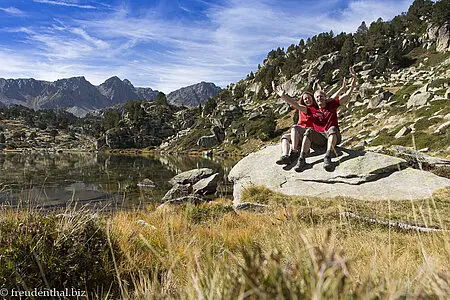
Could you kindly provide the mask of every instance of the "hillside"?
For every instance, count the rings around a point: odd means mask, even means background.
[[[203,107],[202,116],[197,117],[194,125],[168,141],[167,148],[181,150],[214,148],[219,152],[249,153],[268,143],[277,143],[281,134],[289,129],[296,117],[293,111],[272,92],[271,81],[282,85],[290,96],[299,97],[304,90],[311,90],[319,82],[331,95],[341,84],[342,78],[348,74],[348,67],[353,64],[359,77],[359,83],[350,103],[339,111],[340,125],[343,135],[342,146],[377,151],[385,151],[392,145],[410,146],[433,155],[447,157],[450,153],[450,141],[448,129],[450,124],[449,88],[450,62],[450,33],[448,1],[440,1],[435,4],[425,1],[415,1],[406,14],[400,15],[387,22],[380,19],[368,26],[363,22],[354,34],[323,33],[291,46],[286,50],[280,48],[271,51],[255,73],[251,73],[245,78],[223,90]]]

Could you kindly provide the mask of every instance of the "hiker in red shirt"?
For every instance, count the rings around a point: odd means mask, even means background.
[[[332,171],[331,155],[335,152],[335,147],[341,140],[341,135],[339,130],[337,112],[337,108],[342,105],[347,101],[355,86],[357,78],[352,66],[350,69],[350,73],[352,77],[351,87],[349,91],[348,91],[340,97],[336,97],[327,99],[326,92],[320,89],[314,93],[314,98],[319,108],[312,106],[305,106],[297,104],[296,108],[311,117],[313,122],[313,128],[308,128],[303,135],[302,147],[295,170],[298,171],[303,171],[306,165],[306,161],[305,158],[312,144],[319,147],[325,147],[326,145],[327,150],[324,157],[324,168],[328,171]],[[286,101],[288,97],[280,87],[275,90],[280,97]]]
[[[275,162],[278,164],[291,164],[292,162],[296,162],[299,156],[299,148],[298,150],[299,142],[303,140],[303,136],[306,130],[313,127],[312,118],[306,114],[299,110],[299,119],[297,124],[292,126],[290,134],[284,134],[281,139],[282,156]],[[314,97],[312,93],[308,92],[304,92],[301,96],[299,101],[290,98],[285,100],[292,108],[297,109],[292,103],[292,101],[301,105],[306,106],[312,106],[316,105],[314,101]]]

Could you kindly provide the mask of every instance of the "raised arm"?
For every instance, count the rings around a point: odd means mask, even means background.
[[[345,105],[346,103],[349,99],[351,94],[356,86],[357,76],[353,68],[353,66],[350,66],[350,73],[352,77],[350,89],[340,97],[339,101],[341,105]]]
[[[306,106],[300,104],[294,99],[288,96],[284,91],[281,86],[279,86],[275,87],[275,84],[272,80],[272,87],[273,89],[277,94],[279,96],[286,102],[295,108],[303,112],[303,113],[307,113],[307,109]]]
[[[345,76],[343,79],[343,83],[341,88],[331,96],[328,100],[328,102],[334,99],[340,95],[340,94],[345,93],[345,92],[347,89],[347,80]]]

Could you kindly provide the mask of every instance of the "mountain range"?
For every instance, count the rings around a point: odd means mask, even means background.
[[[32,78],[26,79],[6,79],[0,78],[0,107],[16,104],[25,106],[34,109],[62,108],[72,113],[77,116],[83,116],[88,112],[94,110],[112,106],[131,100],[145,100],[150,101],[155,99],[158,91],[150,88],[136,87],[127,79],[122,80],[116,76],[111,77],[98,86],[93,85],[82,76],[56,80],[52,82],[37,80]],[[192,107],[197,106],[206,101],[210,98],[217,95],[220,89],[212,83],[201,82],[187,87],[182,88],[169,94],[167,97],[169,103],[176,105]]]

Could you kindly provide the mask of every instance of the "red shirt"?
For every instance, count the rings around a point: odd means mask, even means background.
[[[299,114],[299,119],[297,125],[306,128],[313,128],[313,122],[312,117],[307,114],[303,113],[302,111],[298,110]],[[295,107],[291,106],[291,108],[296,109]]]
[[[339,128],[338,124],[337,109],[340,105],[338,96],[336,98],[327,103],[324,108],[317,108],[313,106],[307,108],[307,112],[308,116],[312,119],[313,125],[314,130],[318,132],[326,132],[330,127],[334,126]]]

